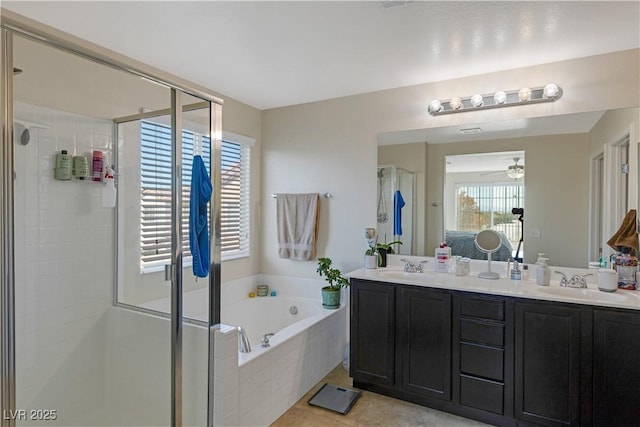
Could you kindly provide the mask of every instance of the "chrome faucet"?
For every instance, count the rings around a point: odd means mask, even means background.
[[[559,271],[555,271],[556,274],[562,275],[559,286],[563,287],[578,288],[587,288],[587,285],[585,277],[590,276],[593,274],[590,273],[583,275],[574,274],[569,280],[566,275]]]
[[[276,335],[275,334],[275,333],[267,333],[266,335],[265,333],[261,339],[261,346],[266,348],[269,347],[270,347],[269,337]]]
[[[418,263],[414,263],[413,261],[404,259],[401,259],[402,262],[405,262],[404,269],[403,267],[404,272],[419,273],[423,273],[423,266],[427,261],[425,260]]]
[[[584,275],[579,275],[577,274],[573,276],[570,280],[570,287],[585,288],[587,288],[587,285],[585,277],[587,276],[591,276],[593,274],[589,273]]]
[[[242,326],[237,326],[238,334],[238,338],[239,352],[242,353],[247,353],[251,352],[251,348],[249,340],[245,330]]]
[[[555,271],[556,274],[558,274],[562,275],[559,286],[564,287],[568,287],[569,282],[568,281],[566,274],[563,274],[565,273],[559,271]]]

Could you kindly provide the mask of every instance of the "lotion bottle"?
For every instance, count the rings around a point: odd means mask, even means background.
[[[537,285],[544,286],[548,286],[550,283],[550,279],[551,273],[549,268],[547,264],[548,258],[540,257],[538,260],[538,265],[536,273],[536,281]]]
[[[70,180],[72,175],[72,157],[68,154],[67,150],[63,150],[56,155],[56,160],[55,164],[54,177],[57,180]]]
[[[101,182],[103,177],[103,152],[96,150],[93,151],[92,168],[92,181]]]

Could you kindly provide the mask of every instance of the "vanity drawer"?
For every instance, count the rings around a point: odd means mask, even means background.
[[[504,350],[475,344],[460,343],[460,372],[498,381],[502,381],[504,377]]]
[[[500,414],[504,414],[504,388],[503,384],[481,379],[471,377],[464,375],[460,375],[460,403],[465,406]]]
[[[504,345],[504,324],[486,322],[470,319],[460,319],[460,339],[463,341],[469,341],[489,344],[490,345],[501,347]]]
[[[505,317],[504,301],[500,300],[496,300],[477,297],[470,297],[466,296],[461,298],[460,303],[460,314],[464,316],[475,317],[487,319],[503,321]]]

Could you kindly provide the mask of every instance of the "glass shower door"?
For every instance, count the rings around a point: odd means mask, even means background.
[[[144,275],[140,269],[139,232],[131,232],[139,253],[123,254],[116,249],[116,226],[120,219],[136,222],[142,218],[140,190],[130,191],[131,185],[139,180],[140,167],[128,168],[127,163],[139,150],[139,144],[124,136],[117,139],[113,118],[139,113],[140,107],[170,110],[170,89],[41,43],[14,35],[14,66],[23,71],[14,75],[14,180],[16,405],[15,425],[99,426],[104,425],[171,425],[171,324],[167,319],[113,306],[117,258],[126,255],[138,261],[136,272],[140,290],[136,297],[169,296],[171,282],[165,282],[164,273]],[[115,187],[118,193],[118,218],[103,181],[111,165],[115,166]],[[124,163],[116,162],[116,151],[123,151]],[[163,196],[171,195],[171,189],[162,188]]]

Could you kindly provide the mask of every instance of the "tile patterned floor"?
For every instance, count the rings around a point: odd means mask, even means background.
[[[352,380],[340,364],[283,415],[270,426],[273,427],[322,427],[345,426],[382,426],[389,427],[412,426],[437,427],[484,427],[489,425],[450,414],[366,391],[365,390],[348,414],[344,415],[306,404],[312,395],[325,383],[352,388]]]

